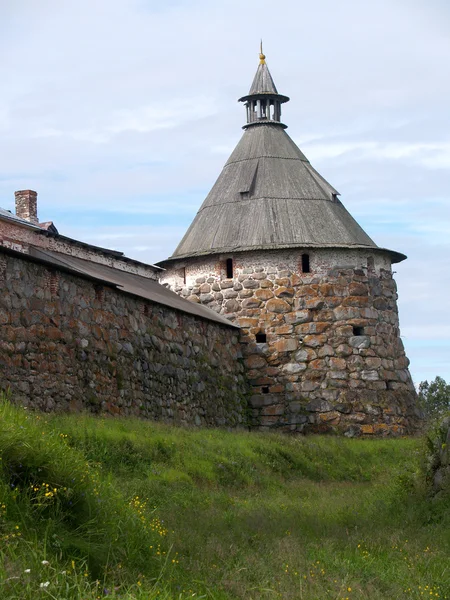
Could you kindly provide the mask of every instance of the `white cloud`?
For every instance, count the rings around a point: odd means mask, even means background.
[[[385,143],[374,141],[344,142],[338,143],[325,143],[319,144],[311,142],[303,146],[311,159],[316,161],[344,156],[350,154],[353,162],[361,161],[386,159],[395,160],[405,160],[410,164],[416,164],[431,169],[441,169],[450,167],[450,142],[412,143],[391,142]]]

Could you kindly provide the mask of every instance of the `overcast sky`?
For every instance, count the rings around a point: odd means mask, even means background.
[[[147,262],[156,262],[172,254],[241,135],[246,110],[235,101],[248,91],[258,64],[259,41],[262,36],[267,62],[279,91],[292,99],[282,110],[289,134],[326,179],[340,191],[342,202],[377,244],[408,254],[408,260],[394,266],[399,290],[400,326],[415,383],[440,375],[450,382],[450,4],[447,0],[339,0],[283,0],[215,0],[79,0],[70,3],[57,0],[0,0],[0,207],[13,209],[15,190],[32,188],[38,191],[40,221],[53,220],[61,233],[95,244],[110,247]]]

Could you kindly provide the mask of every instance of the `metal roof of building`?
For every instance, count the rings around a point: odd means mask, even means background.
[[[17,224],[18,224],[29,227],[36,230],[40,230],[40,227],[28,221],[17,216],[11,212],[7,210],[0,208],[0,218],[15,222]]]
[[[156,265],[145,263],[136,259],[133,259],[125,256],[123,252],[105,248],[91,244],[60,234],[54,225],[52,221],[37,224],[37,225],[30,222],[17,216],[10,211],[0,208],[0,220],[4,220],[11,221],[18,225],[24,226],[44,235],[54,237],[66,242],[85,248],[87,248],[100,253],[117,258],[128,263],[152,268],[156,273],[162,269]]]
[[[247,128],[186,233],[171,257],[159,263],[163,267],[172,261],[189,257],[264,249],[301,247],[364,248],[389,252],[394,263],[406,258],[403,254],[378,247],[353,218],[337,197],[339,193],[312,167],[309,161],[285,131],[283,124],[264,119]],[[277,93],[276,89],[264,59],[259,65],[250,94]]]
[[[201,304],[190,302],[153,280],[141,276],[72,256],[31,246],[29,255],[36,260],[97,281],[106,285],[111,285],[122,291],[156,303],[209,321],[213,321],[229,327],[237,327],[226,318]],[[28,255],[20,254],[23,259]]]

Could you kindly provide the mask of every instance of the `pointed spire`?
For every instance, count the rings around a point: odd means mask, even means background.
[[[262,41],[261,39],[260,48],[260,52],[259,56],[260,62],[251,87],[248,95],[259,94],[278,94],[277,90],[271,75],[268,68],[266,61],[266,57],[263,52],[262,45]]]
[[[278,124],[284,128],[287,127],[280,122],[281,114],[281,104],[290,100],[287,96],[279,94],[272,78],[266,62],[266,57],[263,52],[262,39],[260,45],[259,64],[248,95],[238,99],[246,104],[247,116],[247,123],[244,128],[257,124],[268,123]]]
[[[265,58],[266,58],[263,52],[263,49],[262,40],[261,38],[260,47],[260,64],[266,64],[265,62]]]

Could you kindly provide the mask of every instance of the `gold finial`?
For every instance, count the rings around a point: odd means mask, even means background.
[[[259,56],[260,60],[260,64],[266,64],[265,62],[265,58],[266,58],[264,54],[263,53],[262,39],[261,38],[260,47],[260,54]]]

